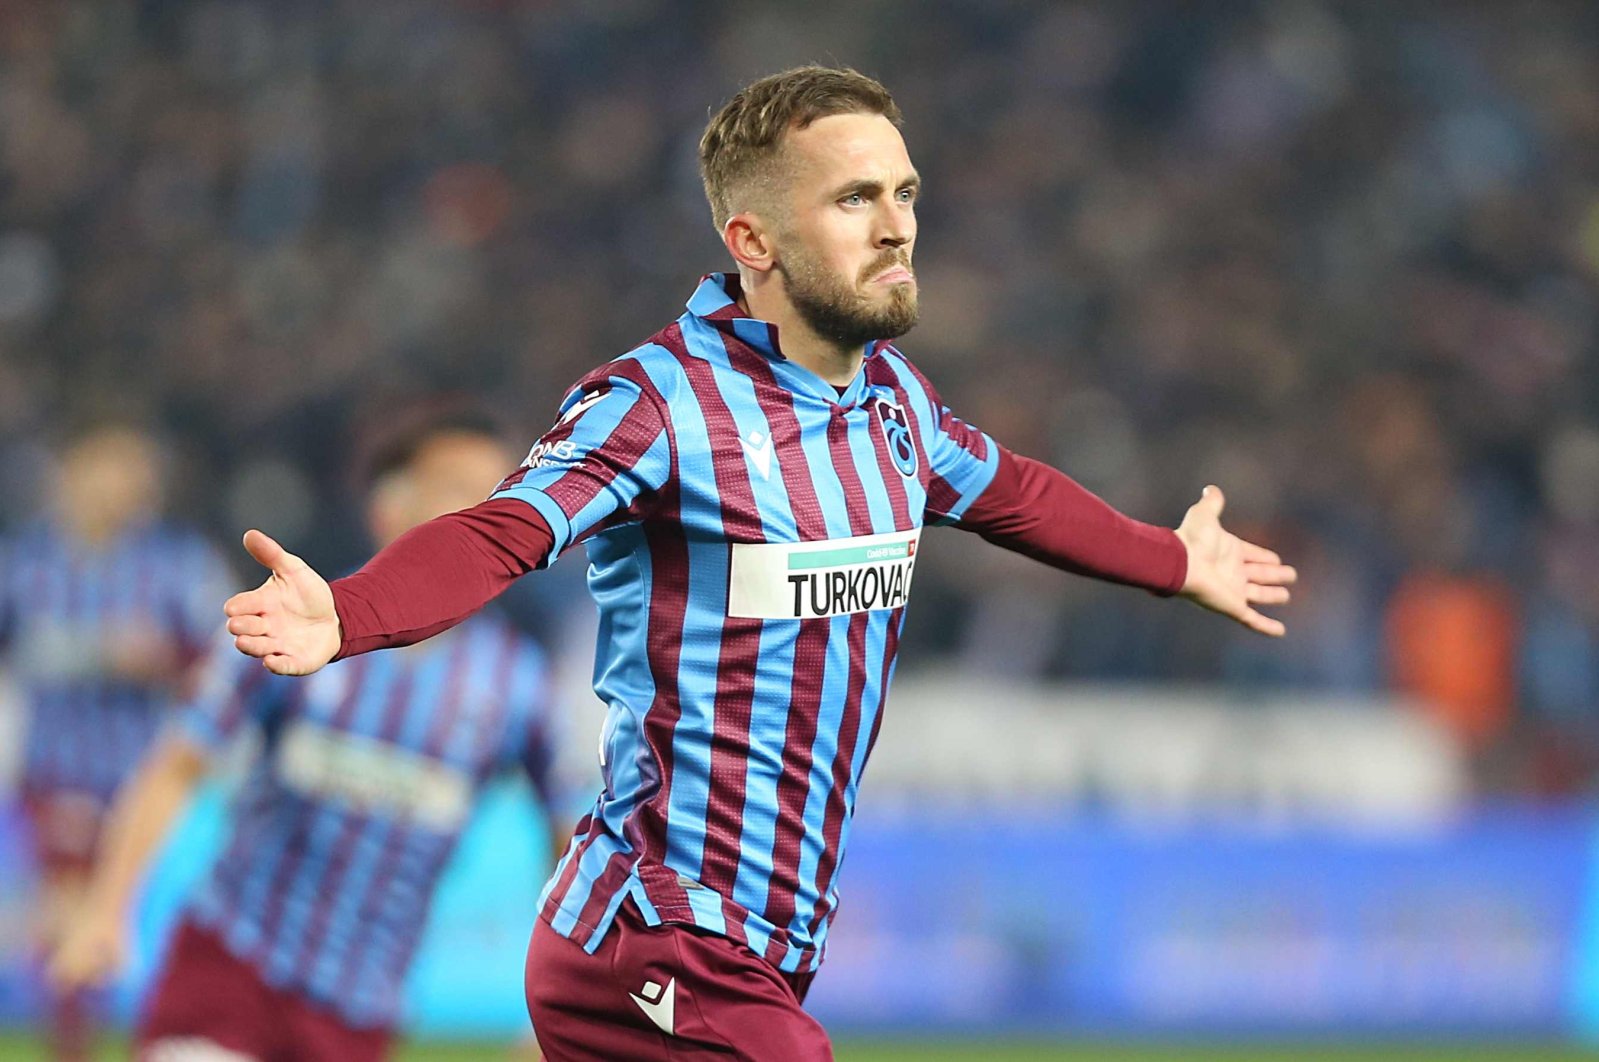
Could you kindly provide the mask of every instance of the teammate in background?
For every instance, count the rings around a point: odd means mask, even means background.
[[[917,288],[912,266],[919,181],[898,129],[899,110],[881,84],[854,72],[807,67],[766,78],[741,91],[711,122],[700,144],[706,193],[737,274],[706,276],[675,324],[581,380],[561,405],[557,423],[487,503],[420,527],[332,586],[258,530],[244,545],[272,575],[225,605],[237,646],[279,674],[310,674],[332,659],[419,640],[457,623],[517,577],[586,540],[600,624],[595,690],[609,707],[601,750],[605,788],[546,887],[529,950],[525,989],[538,1040],[551,1060],[737,1057],[795,1062],[832,1057],[825,1031],[801,1008],[837,905],[837,879],[862,770],[878,730],[923,525],[951,523],[1058,568],[1187,598],[1270,636],[1284,629],[1254,606],[1286,603],[1296,573],[1275,555],[1222,529],[1222,493],[1209,486],[1175,532],[1125,518],[1056,470],[1012,453],[952,415],[929,383],[891,343],[917,321]]]
[[[65,987],[99,982],[123,966],[131,901],[161,841],[216,753],[250,723],[260,727],[263,746],[234,802],[231,836],[203,888],[188,903],[138,1032],[139,1059],[210,1058],[349,1062],[386,1057],[399,1017],[402,986],[436,884],[485,783],[502,768],[521,765],[548,809],[553,742],[542,652],[507,623],[484,615],[425,647],[364,658],[300,683],[278,678],[229,650],[216,652],[197,698],[183,709],[116,801],[84,909],[53,959],[52,976]],[[369,528],[379,546],[417,523],[481,500],[511,459],[489,423],[472,413],[442,412],[376,454],[368,507]]]
[[[39,943],[47,952],[74,921],[104,811],[116,789],[148,748],[189,667],[211,644],[218,629],[211,596],[230,582],[218,555],[196,534],[162,522],[162,462],[154,439],[137,427],[99,423],[77,436],[62,451],[53,481],[52,512],[0,544],[0,664],[10,669],[21,687],[29,717],[23,749],[20,796],[31,824],[40,879]],[[50,1042],[57,1059],[86,1059],[93,1031],[90,1004],[80,992],[51,993]]]

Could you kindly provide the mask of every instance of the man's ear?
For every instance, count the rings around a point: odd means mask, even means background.
[[[732,215],[722,229],[723,242],[730,254],[741,267],[763,273],[771,270],[775,264],[775,247],[770,228],[759,215],[749,212]]]

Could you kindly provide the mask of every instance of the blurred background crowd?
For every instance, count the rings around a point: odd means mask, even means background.
[[[1130,513],[1173,525],[1207,482],[1225,487],[1233,526],[1280,549],[1303,573],[1286,643],[1267,644],[1138,595],[1052,574],[949,532],[935,537],[918,577],[906,670],[940,660],[993,675],[1176,681],[1414,696],[1472,751],[1483,790],[1527,795],[1585,791],[1599,774],[1599,76],[1599,7],[1577,4],[1053,3],[904,0],[863,5],[641,1],[436,3],[275,0],[0,3],[0,529],[21,524],[44,500],[52,448],[69,427],[113,415],[158,424],[170,449],[174,515],[203,527],[225,548],[258,523],[327,571],[360,562],[366,550],[348,468],[362,431],[401,398],[437,388],[483,395],[532,443],[572,380],[675,318],[700,274],[726,267],[698,182],[695,145],[708,114],[749,78],[804,61],[852,64],[884,80],[905,110],[908,146],[926,182],[917,252],[924,321],[902,344],[958,412],[1016,450],[1053,461]],[[559,629],[564,608],[584,608],[578,572],[549,579],[528,613]]]

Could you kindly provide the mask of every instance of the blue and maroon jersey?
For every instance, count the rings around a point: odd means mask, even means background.
[[[191,902],[190,916],[217,933],[231,951],[257,968],[265,981],[328,1006],[354,1027],[392,1026],[399,1016],[404,976],[419,940],[434,887],[466,824],[484,782],[504,768],[521,767],[548,807],[555,737],[546,695],[546,666],[538,646],[499,619],[482,615],[423,645],[341,661],[307,678],[281,679],[226,645],[216,651],[200,694],[175,720],[176,733],[209,750],[218,750],[249,723],[258,726],[263,745],[233,803],[231,836],[206,883]]]
[[[954,522],[994,478],[1000,453],[991,439],[953,417],[924,378],[890,344],[873,343],[860,374],[842,392],[781,354],[771,325],[739,315],[735,278],[705,277],[680,319],[637,349],[589,374],[563,401],[557,423],[495,495],[528,502],[555,533],[551,558],[576,541],[588,545],[590,588],[601,612],[594,688],[608,708],[601,748],[604,789],[544,891],[542,914],[556,930],[593,951],[627,896],[651,923],[684,921],[743,941],[785,972],[817,968],[838,895],[836,878],[864,765],[879,729],[923,524]]]
[[[23,751],[22,781],[25,787],[42,790],[74,789],[107,801],[146,750],[179,690],[179,672],[142,682],[117,673],[108,651],[120,636],[153,636],[176,649],[179,663],[198,659],[210,646],[223,622],[219,607],[231,581],[217,553],[197,534],[157,523],[133,527],[98,549],[88,548],[49,522],[38,522],[0,545],[0,658],[20,684],[30,714]]]

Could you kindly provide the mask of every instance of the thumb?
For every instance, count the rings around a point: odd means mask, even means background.
[[[289,553],[274,539],[258,530],[252,529],[243,537],[243,545],[252,558],[275,574],[288,574],[304,566],[304,562],[294,555]]]
[[[1219,520],[1224,510],[1226,502],[1225,495],[1217,485],[1208,485],[1203,489],[1200,500],[1196,503],[1196,508],[1200,508]]]

